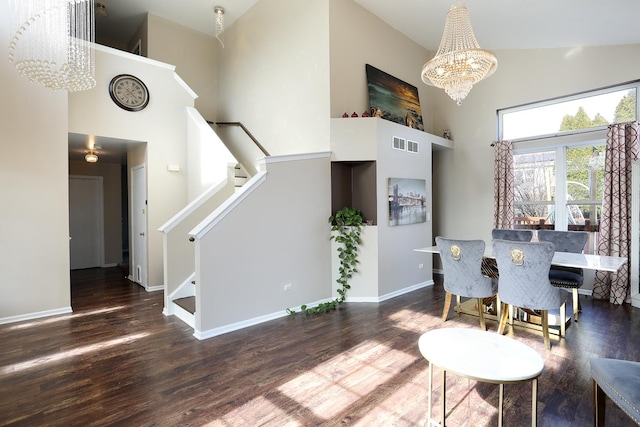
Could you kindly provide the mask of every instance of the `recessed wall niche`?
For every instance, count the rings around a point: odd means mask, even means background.
[[[350,207],[358,209],[362,212],[363,219],[367,221],[373,221],[373,225],[377,224],[376,170],[376,161],[345,161],[343,162],[332,162],[331,166],[332,200],[332,214],[345,207]]]

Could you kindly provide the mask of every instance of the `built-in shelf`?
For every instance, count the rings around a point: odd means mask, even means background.
[[[343,162],[332,162],[331,166],[332,200],[332,213],[335,214],[335,212],[345,207],[350,207],[360,210],[364,219],[377,223],[376,171],[376,161],[345,161]]]

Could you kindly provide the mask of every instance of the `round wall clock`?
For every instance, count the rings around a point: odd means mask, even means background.
[[[112,79],[109,86],[109,92],[112,99],[118,106],[128,111],[139,111],[145,108],[149,101],[149,93],[145,84],[135,76],[126,74],[121,74]]]

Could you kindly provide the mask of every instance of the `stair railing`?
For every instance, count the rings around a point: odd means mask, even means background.
[[[268,152],[251,133],[241,122],[215,122],[207,121],[210,125],[225,126],[233,126],[240,127],[261,151],[265,156],[269,157],[270,155]]]

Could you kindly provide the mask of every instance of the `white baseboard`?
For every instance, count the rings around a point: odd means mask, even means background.
[[[434,286],[434,280],[430,280],[425,282],[424,282],[401,289],[387,294],[376,297],[347,297],[346,302],[361,303],[379,303],[410,292],[429,286]]]
[[[0,319],[0,324],[5,324],[35,319],[57,315],[64,314],[72,313],[72,307],[64,307],[57,309],[49,310],[26,314],[1,318]]]
[[[194,336],[199,340],[203,340],[238,330],[290,315],[286,310],[277,312],[235,323],[205,331],[194,330]],[[346,302],[360,303],[367,302],[371,302],[378,303],[422,288],[434,285],[434,281],[430,280],[378,297],[365,297],[347,298]],[[309,307],[314,307],[322,303],[328,302],[334,299],[330,298],[310,303],[305,305]],[[293,311],[300,312],[301,308],[300,306],[290,309]]]
[[[285,309],[277,312],[253,318],[205,331],[194,330],[194,336],[199,340],[203,340],[227,333],[273,320],[290,315]],[[314,307],[319,304],[333,300],[330,298],[306,304],[309,307]],[[293,311],[300,312],[301,308],[300,306],[290,309]]]

